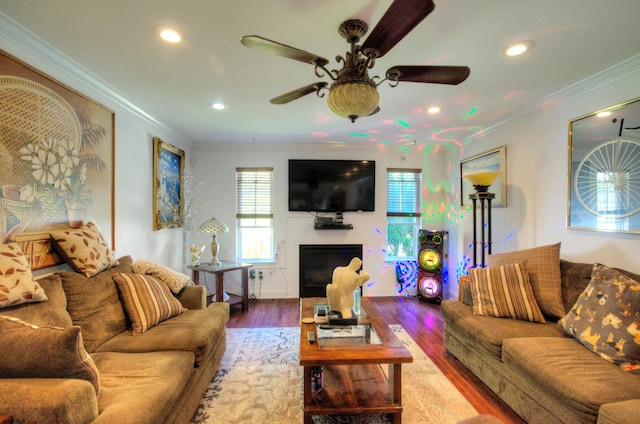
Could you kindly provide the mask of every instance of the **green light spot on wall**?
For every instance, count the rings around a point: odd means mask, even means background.
[[[397,120],[396,122],[400,125],[406,128],[410,128],[412,126],[406,122],[402,120]]]
[[[465,118],[468,118],[473,115],[477,112],[477,107],[474,107],[468,111],[465,115]]]
[[[440,129],[436,129],[435,128],[434,133],[438,133],[442,131]]]
[[[348,136],[357,137],[365,138],[370,136],[368,134],[352,133],[347,133]]]

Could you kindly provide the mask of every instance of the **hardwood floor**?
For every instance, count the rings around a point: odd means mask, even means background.
[[[421,302],[415,298],[403,297],[372,297],[372,302],[379,312],[387,316],[389,324],[400,324],[455,386],[476,409],[480,414],[490,414],[499,418],[506,424],[524,424],[525,422],[507,406],[488,388],[451,355],[446,352],[443,343],[443,322],[439,305]],[[266,300],[251,300],[249,311],[245,313],[233,307],[227,328],[294,327],[299,325],[299,299],[270,299]]]

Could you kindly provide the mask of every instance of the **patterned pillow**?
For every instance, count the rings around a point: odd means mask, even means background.
[[[41,327],[27,323],[17,318],[0,315],[0,333],[2,337],[3,353],[0,357],[0,378],[64,378],[83,379],[92,383],[98,396],[100,395],[100,380],[98,370],[93,360],[84,347],[80,327],[72,326],[64,328],[56,327]]]
[[[563,330],[575,337],[586,347],[608,361],[620,365],[624,370],[633,372],[640,373],[640,326],[639,322],[640,308],[640,283],[628,278],[618,271],[596,263],[593,268],[591,281],[580,296],[572,308],[558,323]]]
[[[154,278],[148,275],[119,273],[112,277],[117,284],[122,296],[126,311],[132,323],[132,331],[133,335],[137,335],[141,334],[160,322],[180,314],[186,310],[182,305],[171,293],[169,289],[166,285],[159,282]]]
[[[507,317],[535,322],[545,323],[545,320],[534,297],[527,272],[523,263],[517,263],[485,268],[473,268],[468,271],[471,281],[474,314],[482,316]]]
[[[160,264],[155,263],[147,260],[136,260],[132,265],[132,272],[139,274],[146,274],[155,277],[165,283],[173,293],[178,294],[190,281],[190,277],[184,274],[177,272],[172,269]]]
[[[535,298],[542,312],[547,316],[557,318],[564,316],[566,312],[562,300],[560,264],[560,243],[500,254],[493,254],[488,256],[488,266],[493,266],[519,262],[525,262],[531,285]]]
[[[48,300],[44,290],[34,279],[28,262],[18,243],[11,242],[6,244],[0,244],[0,308],[3,308],[25,303],[40,302]]]
[[[93,223],[88,223],[84,226],[79,228],[62,230],[50,233],[54,245],[65,260],[76,272],[81,273],[87,277],[91,277],[104,270],[116,265],[118,263],[111,249],[104,239],[98,227]]]

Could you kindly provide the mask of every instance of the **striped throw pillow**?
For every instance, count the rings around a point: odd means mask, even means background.
[[[154,278],[147,275],[118,273],[113,276],[114,281],[116,282],[122,296],[125,309],[132,323],[132,331],[133,335],[137,335],[141,334],[160,322],[180,314],[186,310],[176,298],[171,293],[168,287],[164,284],[159,282]]]
[[[545,319],[534,297],[532,289],[524,263],[515,263],[486,268],[473,268],[468,271],[471,281],[474,314],[482,316],[504,317],[535,322],[544,323]]]

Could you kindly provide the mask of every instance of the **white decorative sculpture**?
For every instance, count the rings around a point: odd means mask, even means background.
[[[343,318],[352,318],[352,308],[354,304],[354,299],[353,294],[355,289],[361,286],[370,279],[367,272],[363,270],[356,272],[362,264],[361,258],[354,257],[346,267],[336,267],[333,272],[332,279],[332,283],[327,285],[326,292],[329,308],[330,310],[340,312]]]

